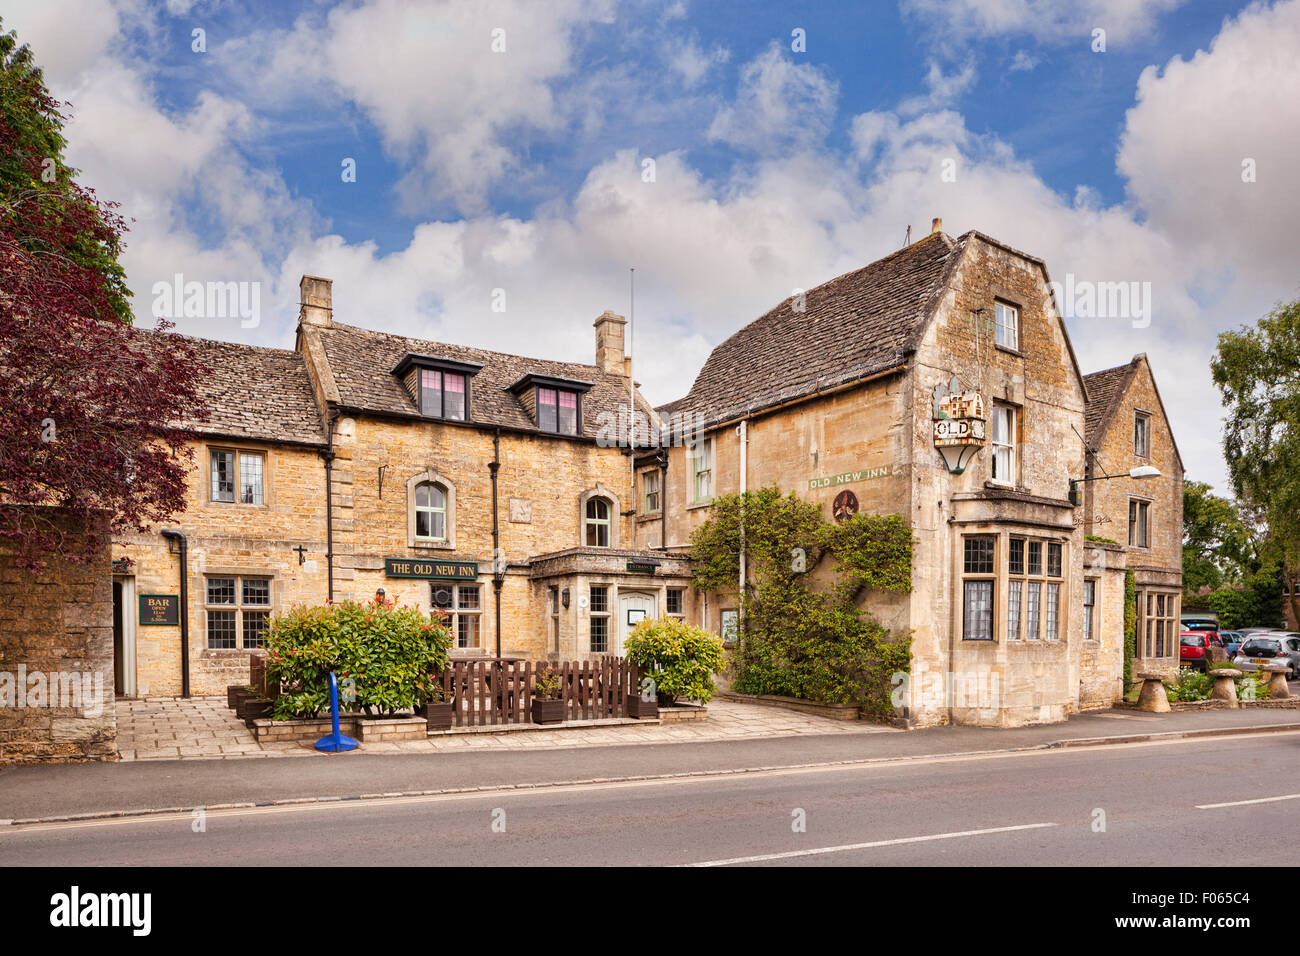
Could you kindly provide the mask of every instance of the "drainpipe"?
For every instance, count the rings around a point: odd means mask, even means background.
[[[737,641],[739,641],[739,632],[743,631],[744,612],[743,607],[743,594],[746,586],[747,576],[747,561],[742,507],[741,542],[739,558],[739,596],[737,612]],[[748,442],[747,431],[748,420],[743,418],[737,429],[739,437],[739,490],[743,501],[743,497],[747,491],[747,446]]]
[[[161,534],[170,542],[174,541],[178,544],[176,553],[180,556],[180,606],[179,615],[181,635],[182,698],[190,698],[188,603],[188,553],[186,536],[178,531],[163,530]]]
[[[494,434],[494,459],[488,464],[491,478],[493,523],[492,527],[493,549],[493,578],[495,609],[495,642],[496,656],[499,662],[501,655],[501,595],[505,573],[505,563],[502,559],[499,544],[499,520],[498,475],[500,464],[500,430],[498,426]]]
[[[327,448],[321,452],[324,463],[326,500],[327,538],[327,603],[333,603],[334,595],[332,516],[332,463],[335,457],[333,446],[333,439],[335,424],[341,413],[335,410],[328,421]]]

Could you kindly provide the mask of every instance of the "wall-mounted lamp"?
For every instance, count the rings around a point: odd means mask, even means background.
[[[386,592],[383,587],[379,587],[376,591],[375,596],[377,601],[383,603],[386,597]]]
[[[1072,506],[1077,507],[1083,505],[1083,493],[1082,484],[1089,481],[1095,481],[1122,478],[1142,479],[1158,477],[1162,474],[1159,469],[1149,465],[1133,467],[1128,473],[1111,475],[1096,476],[1088,478],[1070,480],[1069,491],[1069,500]]]
[[[562,589],[561,596],[562,605],[566,609],[568,609],[570,605],[570,588],[566,587]]]

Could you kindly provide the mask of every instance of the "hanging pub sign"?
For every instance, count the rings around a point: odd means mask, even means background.
[[[171,594],[139,594],[139,607],[138,624],[144,626],[179,625],[179,600],[177,595]]]
[[[986,443],[986,423],[982,398],[978,391],[962,390],[960,382],[955,375],[947,385],[936,386],[933,393],[934,405],[933,440],[951,474],[961,474],[972,459]]]
[[[450,580],[475,580],[478,576],[477,562],[467,561],[451,561],[417,560],[398,558],[385,558],[385,576],[396,578],[439,579]]]

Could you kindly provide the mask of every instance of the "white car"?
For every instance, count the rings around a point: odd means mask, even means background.
[[[1233,661],[1235,667],[1244,671],[1254,671],[1268,665],[1278,665],[1290,668],[1287,676],[1289,680],[1300,674],[1300,633],[1292,632],[1280,632],[1276,633],[1248,635]]]

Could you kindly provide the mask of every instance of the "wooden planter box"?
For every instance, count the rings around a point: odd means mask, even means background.
[[[657,700],[644,701],[639,694],[628,694],[626,700],[626,710],[629,717],[636,719],[651,719],[658,718],[659,714]]]
[[[249,696],[241,700],[236,711],[239,718],[248,721],[270,718],[273,702],[265,698]]]
[[[531,717],[533,722],[539,724],[556,724],[561,723],[565,720],[566,705],[563,700],[550,700],[534,699],[531,703]]]
[[[446,730],[451,728],[453,723],[453,703],[428,703],[417,709],[417,714],[426,718],[427,729],[431,731],[438,730]]]
[[[239,715],[239,709],[244,701],[256,696],[255,692],[251,690],[245,685],[239,685],[232,687],[228,687],[227,695],[228,705],[236,710]]]

